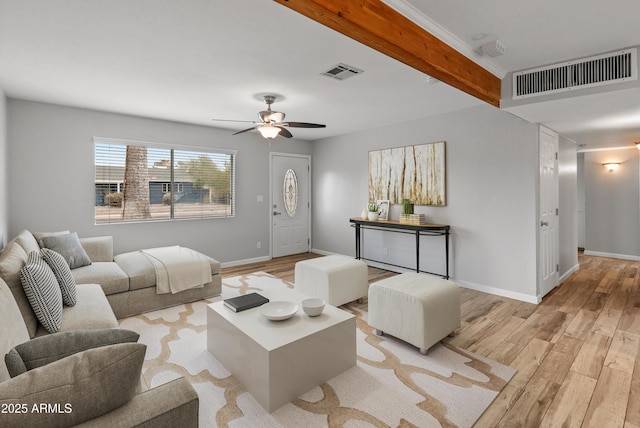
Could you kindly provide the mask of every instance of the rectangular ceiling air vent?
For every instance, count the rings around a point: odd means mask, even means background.
[[[321,73],[323,75],[339,80],[344,80],[350,77],[363,73],[364,71],[348,65],[341,63],[337,65],[326,71]]]
[[[633,48],[581,59],[518,72],[513,74],[513,99],[520,99],[585,88],[607,85],[624,81],[637,80],[638,74],[637,48]]]

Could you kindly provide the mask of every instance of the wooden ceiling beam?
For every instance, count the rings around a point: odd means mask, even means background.
[[[273,0],[276,2],[374,49],[494,106],[499,107],[501,82],[499,78],[446,44],[381,1],[377,0]]]

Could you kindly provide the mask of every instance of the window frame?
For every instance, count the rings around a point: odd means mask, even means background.
[[[236,172],[237,150],[210,147],[170,144],[138,140],[121,139],[106,137],[93,137],[94,155],[94,225],[104,225],[157,222],[191,220],[202,220],[234,218],[236,214]],[[168,150],[172,161],[169,168],[171,178],[169,183],[164,182],[159,187],[161,191],[165,189],[165,184],[174,189],[177,193],[184,188],[184,183],[174,181],[175,162],[173,162],[174,153],[192,155],[195,160],[199,155],[228,156],[227,160],[221,159],[221,161],[230,162],[229,170],[228,204],[223,205],[228,207],[228,213],[217,214],[185,215],[176,215],[175,208],[177,202],[170,200],[169,217],[141,219],[130,219],[126,220],[120,217],[108,215],[106,220],[98,220],[98,206],[110,205],[104,203],[98,204],[98,190],[114,186],[118,189],[124,190],[124,174],[121,183],[110,181],[102,182],[98,180],[98,168],[99,164],[98,153],[99,144],[123,146],[126,151],[126,146],[141,146],[150,149]],[[114,162],[107,166],[124,168]],[[153,184],[149,183],[149,192]],[[203,202],[199,203],[204,207]]]

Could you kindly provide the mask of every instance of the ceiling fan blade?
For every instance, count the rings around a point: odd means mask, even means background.
[[[236,135],[253,130],[258,128],[260,126],[255,126],[253,127],[252,127],[236,132],[233,134],[231,135]]]
[[[218,119],[210,119],[213,121],[231,122],[246,123],[251,123],[256,124],[258,123],[254,121],[240,120],[236,120]]]
[[[279,125],[291,127],[306,128],[324,128],[327,126],[323,124],[310,123],[302,122],[284,122]]]
[[[286,138],[291,138],[292,136],[292,134],[286,129],[281,126],[277,126],[275,127],[280,129],[280,131],[279,135]]]

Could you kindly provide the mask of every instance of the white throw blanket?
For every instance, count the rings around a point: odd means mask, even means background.
[[[200,288],[205,284],[211,282],[211,268],[207,259],[201,254],[191,249],[178,246],[171,246],[140,250],[148,259],[154,267],[156,274],[156,290],[157,294],[175,293],[192,288]]]

